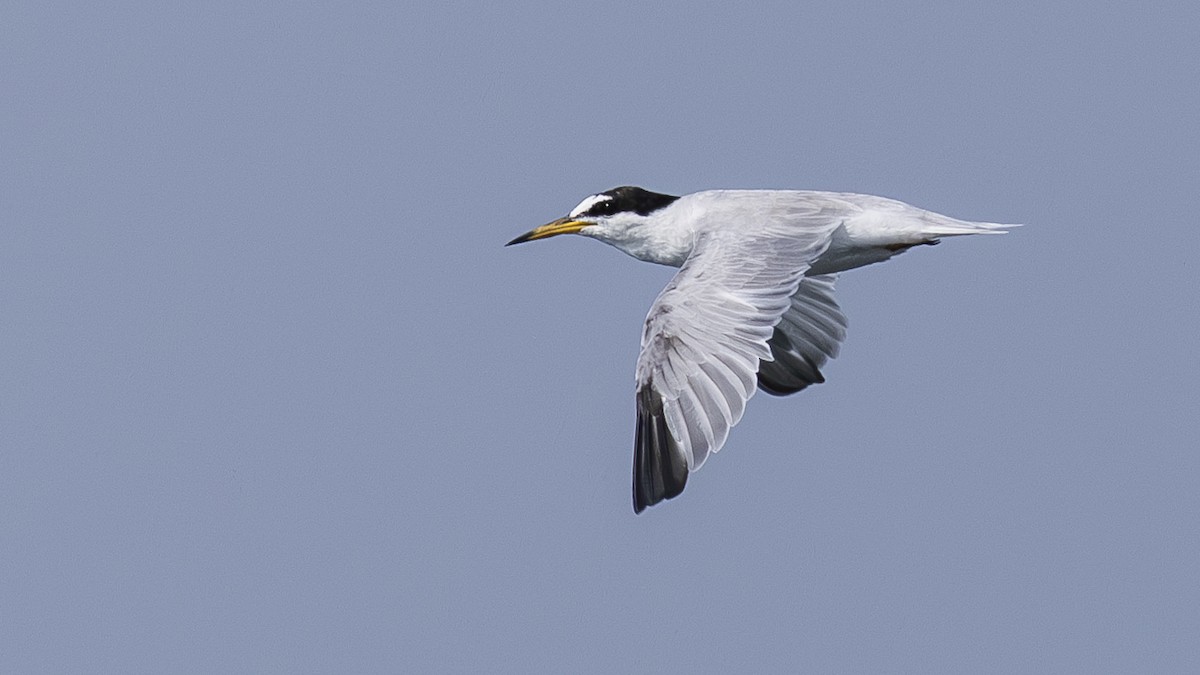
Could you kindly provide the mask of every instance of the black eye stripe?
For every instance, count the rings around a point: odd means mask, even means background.
[[[601,216],[611,215],[617,212],[616,205],[613,200],[607,200],[596,203],[584,215]]]
[[[611,198],[593,205],[584,215],[597,216],[608,216],[623,212],[630,212],[645,216],[667,206],[677,200],[677,196],[651,192],[634,186],[624,186],[600,193]]]

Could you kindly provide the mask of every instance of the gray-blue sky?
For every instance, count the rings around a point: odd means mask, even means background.
[[[808,4],[470,4],[126,3],[119,5],[6,3],[0,21],[0,671],[216,672],[577,671],[1195,672],[1200,666],[1200,493],[1196,194],[1200,181],[1200,11],[1194,3]],[[586,194],[628,182],[676,194],[711,187],[805,187],[879,193],[959,217],[1030,224],[1007,237],[955,241],[845,276],[839,288],[851,333],[825,384],[791,398],[756,397],[724,450],[694,476],[684,496],[635,518],[629,504],[633,371],[643,315],[671,273],[576,237],[503,250],[507,239],[566,211]]]

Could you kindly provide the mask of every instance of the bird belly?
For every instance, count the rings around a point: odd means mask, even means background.
[[[828,251],[816,260],[807,271],[807,275],[817,275],[835,273],[885,261],[892,257],[897,252],[883,248],[873,247],[842,251]]]
[[[885,246],[872,243],[868,244],[857,240],[848,235],[844,226],[836,229],[831,238],[830,244],[824,253],[815,260],[808,270],[807,275],[831,274],[844,271],[887,260],[904,249],[893,246]]]

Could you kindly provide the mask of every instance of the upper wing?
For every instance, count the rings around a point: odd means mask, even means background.
[[[811,384],[823,382],[824,378],[819,370],[827,360],[837,355],[841,341],[845,338],[847,321],[834,296],[835,273],[805,277],[796,293],[790,300],[791,305],[775,328],[769,343],[773,360],[760,362],[758,381],[760,388],[768,393],[780,396],[795,393]]]
[[[655,301],[647,317],[637,369],[637,428],[634,457],[633,490],[635,512],[681,493],[689,471],[698,470],[710,453],[721,449],[730,428],[740,420],[747,400],[754,394],[760,361],[772,360],[768,342],[809,266],[825,249],[837,222],[827,218],[804,220],[790,211],[781,219],[734,233],[725,228],[701,234],[684,265]]]

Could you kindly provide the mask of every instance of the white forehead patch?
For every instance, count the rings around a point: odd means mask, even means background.
[[[582,201],[569,213],[568,217],[575,218],[586,212],[595,205],[602,202],[612,200],[611,196],[602,194],[598,194],[587,197]]]

